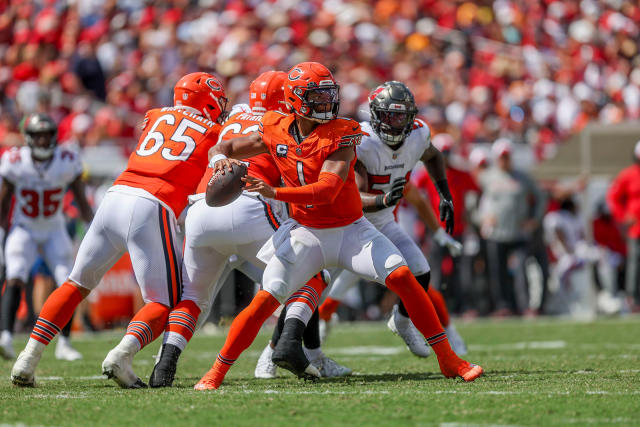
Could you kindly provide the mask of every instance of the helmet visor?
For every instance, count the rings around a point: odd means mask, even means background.
[[[403,111],[396,111],[382,110],[378,112],[379,119],[385,126],[385,132],[394,135],[399,135],[403,133],[407,127],[413,120],[414,114]]]
[[[311,110],[311,117],[315,119],[324,121],[333,119],[337,113],[339,102],[339,87],[336,85],[307,89],[304,96],[305,103]]]

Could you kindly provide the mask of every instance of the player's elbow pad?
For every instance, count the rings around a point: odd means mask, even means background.
[[[308,204],[313,205],[330,204],[334,202],[344,183],[344,181],[337,174],[330,172],[321,172],[316,183],[311,184],[300,187],[281,187],[276,190],[276,199],[290,203],[297,204]]]

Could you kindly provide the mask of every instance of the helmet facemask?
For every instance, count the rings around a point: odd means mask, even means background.
[[[339,99],[339,85],[335,84],[329,84],[305,89],[300,87],[294,89],[294,93],[302,99],[302,105],[299,111],[294,111],[301,116],[319,123],[326,123],[336,118],[338,112],[340,100]]]
[[[385,109],[377,106],[371,106],[371,121],[373,129],[383,142],[392,147],[402,143],[411,132],[417,111],[414,109],[407,109],[404,104],[391,104],[389,109]]]
[[[31,149],[32,155],[36,160],[48,160],[53,156],[56,145],[56,131],[42,131],[40,132],[35,132],[25,133],[25,137],[27,144]]]

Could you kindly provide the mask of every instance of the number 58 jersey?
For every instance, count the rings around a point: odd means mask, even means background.
[[[64,225],[64,219],[61,213],[62,201],[68,185],[76,179],[82,172],[82,164],[77,154],[63,147],[57,147],[51,160],[46,162],[34,162],[31,156],[31,149],[26,146],[13,148],[4,153],[0,161],[0,175],[14,186],[14,194],[16,201],[12,222],[16,225],[22,225],[32,230],[45,231]]]
[[[367,134],[363,138],[361,144],[356,147],[358,159],[366,168],[368,179],[368,193],[383,194],[390,191],[394,180],[405,177],[408,181],[411,173],[427,148],[431,145],[431,139],[430,130],[426,123],[419,119],[415,119],[413,129],[399,148],[393,149],[379,139],[369,122],[361,122],[361,128]],[[380,229],[384,224],[394,221],[394,206],[372,212],[366,212],[365,217],[375,226]]]
[[[199,115],[192,113],[185,107],[166,107],[161,109],[153,109],[147,112],[143,126],[143,131],[136,149],[130,156],[126,170],[115,180],[114,186],[121,185],[144,190],[141,196],[150,195],[172,210],[176,218],[180,216],[188,201],[188,196],[194,193],[208,163],[208,151],[217,141],[221,126]]]

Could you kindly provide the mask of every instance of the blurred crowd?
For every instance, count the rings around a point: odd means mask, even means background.
[[[0,141],[7,146],[17,142],[17,125],[23,114],[40,109],[54,111],[61,122],[61,137],[85,145],[116,143],[130,150],[136,120],[149,107],[172,104],[172,86],[182,74],[197,70],[214,72],[223,78],[231,101],[246,101],[248,83],[261,72],[270,69],[286,69],[302,60],[314,60],[330,66],[341,86],[341,115],[361,118],[369,91],[384,80],[400,79],[414,91],[422,115],[437,132],[450,132],[469,152],[471,142],[491,142],[501,137],[534,146],[538,158],[553,154],[555,144],[580,129],[590,120],[612,123],[640,117],[640,6],[632,0],[546,0],[538,2],[519,0],[474,1],[408,0],[401,2],[389,0],[352,1],[332,0],[246,0],[15,0],[0,3]]]
[[[515,169],[509,160],[513,147],[527,146],[539,160],[553,155],[557,145],[592,121],[613,124],[640,118],[640,5],[632,0],[497,0],[493,1],[395,0],[344,1],[340,0],[11,0],[0,5],[0,148],[23,144],[18,125],[25,114],[45,110],[59,122],[59,140],[79,147],[110,146],[127,156],[136,143],[136,129],[146,109],[173,104],[173,85],[183,74],[197,70],[215,73],[223,79],[230,103],[246,102],[248,85],[259,73],[271,69],[285,70],[306,59],[327,64],[340,84],[340,114],[362,120],[368,117],[367,94],[381,82],[393,79],[404,81],[414,93],[421,115],[430,125],[434,135],[449,135],[447,150],[462,160],[450,180],[460,193],[455,205],[462,207],[454,235],[465,242],[465,254],[457,260],[433,245],[418,224],[407,222],[432,259],[434,283],[446,289],[453,310],[460,314],[534,314],[545,310],[550,277],[558,289],[570,289],[567,273],[602,264],[596,275],[600,287],[614,295],[624,277],[625,241],[604,202],[593,227],[601,252],[587,247],[584,257],[567,257],[566,232],[554,231],[563,227],[583,236],[570,195],[580,190],[580,180],[569,189],[553,186],[542,189],[524,173]],[[417,181],[426,193],[433,190],[418,173]],[[476,148],[494,143],[489,151]]]

